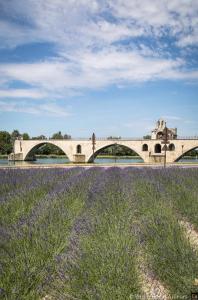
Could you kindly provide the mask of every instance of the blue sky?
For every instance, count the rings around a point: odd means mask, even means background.
[[[166,119],[169,127],[178,127],[179,136],[198,135],[198,29],[198,4],[197,0],[88,0],[42,0],[38,1],[30,0],[0,0],[0,130],[9,130],[17,129],[23,132],[27,132],[32,136],[43,134],[49,136],[60,130],[75,137],[89,137],[94,130],[97,136],[107,136],[140,137],[150,132],[158,118],[162,117]]]

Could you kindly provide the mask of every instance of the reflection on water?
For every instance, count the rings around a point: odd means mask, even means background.
[[[66,158],[39,158],[35,161],[16,161],[15,163],[7,160],[8,159],[0,159],[0,165],[16,165],[21,166],[28,165],[33,164],[31,165],[40,164],[65,164],[70,163],[68,159]],[[136,158],[138,157],[134,158],[96,158],[95,161],[96,164],[101,164],[120,163],[124,163],[128,164],[137,163],[143,163],[143,160],[140,158]],[[183,158],[178,162],[183,162],[188,163],[186,162],[193,163],[198,163],[198,158],[194,157],[195,158]]]
[[[45,164],[64,164],[69,163],[69,160],[66,158],[39,158],[35,161],[14,161],[16,162],[5,160],[7,159],[0,159],[0,165],[15,165],[22,166],[26,165]]]
[[[188,162],[191,163],[189,162],[194,163],[198,163],[198,158],[197,157],[187,158],[183,157],[185,158],[181,158],[178,162]]]
[[[16,161],[15,163],[6,159],[0,159],[0,165],[16,165],[20,166],[27,165],[33,164],[31,165],[40,164],[66,164],[71,162],[66,158],[39,158],[35,161]],[[140,158],[123,158],[125,159],[117,158],[96,158],[94,162],[97,164],[119,163],[139,163],[144,161]]]

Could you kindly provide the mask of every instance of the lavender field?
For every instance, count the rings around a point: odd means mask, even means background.
[[[0,288],[0,299],[26,300],[33,299],[57,300],[72,299],[114,300],[119,299],[190,299],[191,291],[196,289],[196,280],[198,276],[198,169],[188,169],[172,168],[166,169],[134,168],[83,168],[78,167],[69,169],[0,169],[0,226],[1,240],[0,255],[1,259],[0,266],[1,279]]]

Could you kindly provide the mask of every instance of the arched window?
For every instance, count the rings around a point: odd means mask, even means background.
[[[169,146],[169,150],[172,151],[176,150],[175,149],[175,146],[172,142]]]
[[[142,151],[148,151],[148,145],[147,144],[143,144],[142,149]]]
[[[160,144],[156,144],[155,147],[155,153],[161,153],[161,145]]]
[[[81,149],[82,151],[81,146],[82,145],[77,145],[77,149],[76,150],[77,154],[81,154]]]

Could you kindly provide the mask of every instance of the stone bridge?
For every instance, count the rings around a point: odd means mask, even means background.
[[[126,147],[134,151],[142,158],[145,163],[163,163],[165,154],[165,147],[162,139],[110,139],[96,139],[95,150],[93,156],[92,143],[91,139],[63,140],[54,140],[50,139],[48,140],[16,140],[14,146],[14,152],[9,157],[10,160],[32,160],[34,157],[35,150],[41,146],[48,143],[56,146],[62,150],[67,156],[70,161],[76,163],[92,162],[94,157],[96,157],[100,152],[102,150],[112,145],[121,145]],[[193,149],[198,148],[198,138],[186,138],[184,139],[177,139],[169,140],[169,144],[167,145],[166,158],[167,163],[172,163],[178,161],[184,154]]]

